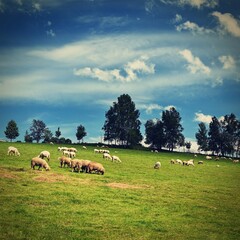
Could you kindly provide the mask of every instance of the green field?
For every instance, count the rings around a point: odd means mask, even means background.
[[[73,146],[78,149],[77,158],[86,159],[102,163],[106,170],[105,175],[78,173],[72,173],[69,168],[60,168],[58,158],[61,154],[57,150],[58,145],[16,143],[0,143],[0,202],[1,206],[0,223],[1,228],[0,239],[109,239],[113,240],[124,239],[218,239],[240,239],[240,193],[239,188],[240,164],[235,164],[228,160],[205,160],[203,156],[195,157],[195,167],[170,164],[171,158],[185,160],[193,158],[192,154],[184,153],[153,153],[149,151],[121,149],[110,149],[111,154],[121,157],[122,163],[114,163],[103,159],[101,154],[94,154],[93,147],[88,147],[86,151],[79,145]],[[30,170],[30,159],[36,156],[43,150],[48,150],[51,154],[51,159],[49,163],[51,171]],[[7,156],[7,148],[11,145],[17,147],[22,156]],[[159,170],[153,169],[153,164],[159,160],[163,166]],[[204,160],[203,166],[196,163],[200,160]]]

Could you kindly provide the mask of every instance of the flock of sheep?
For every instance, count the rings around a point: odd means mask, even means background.
[[[60,165],[61,168],[67,166],[73,171],[91,173],[98,173],[103,175],[105,172],[105,170],[102,164],[97,162],[93,162],[89,160],[76,159],[75,156],[76,158],[77,149],[72,147],[71,148],[63,147],[58,147],[58,151],[62,152],[62,156],[58,158]],[[33,157],[31,160],[31,168],[34,169],[38,166],[38,170],[43,169],[47,171],[51,169],[48,163],[50,160],[50,152],[45,150],[45,151],[40,152],[40,153],[37,157]],[[121,163],[121,161],[119,157],[114,155],[112,157],[109,150],[102,149],[98,150],[99,149],[94,149],[94,153],[102,153],[104,159],[109,159],[109,160]],[[11,155],[20,156],[20,154],[17,148],[10,146],[8,149],[7,155]],[[87,149],[84,145],[82,149]]]
[[[97,162],[93,162],[89,160],[76,159],[77,148],[70,147],[72,148],[62,147],[58,147],[58,151],[62,152],[62,156],[58,158],[61,168],[68,166],[72,171],[91,173],[95,172],[103,175],[106,172],[102,164]],[[48,163],[50,160],[50,153],[47,151],[42,151],[38,156],[31,159],[31,168],[34,169],[37,165],[39,171],[41,169],[50,170]],[[104,159],[113,161],[120,163],[122,162],[118,156],[114,155],[110,155],[110,151],[106,149],[94,149],[94,153],[102,154]],[[171,159],[169,164],[178,164],[184,166],[194,166],[194,158],[187,161],[183,161],[179,159]],[[20,153],[17,148],[10,146],[8,149],[7,155],[11,155],[20,156]],[[161,162],[157,161],[152,168],[157,169],[161,168]],[[234,159],[232,163],[239,163],[239,160]],[[207,161],[213,158],[210,156],[206,156]],[[198,164],[203,164],[203,161],[198,161]],[[217,161],[220,159],[218,157],[214,159]],[[84,145],[82,149],[87,149]],[[196,157],[198,155],[193,155]],[[47,158],[48,162],[45,160]]]

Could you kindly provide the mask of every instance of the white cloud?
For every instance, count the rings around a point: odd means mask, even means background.
[[[239,20],[234,18],[234,16],[233,16],[229,13],[222,14],[222,13],[216,11],[211,14],[216,17],[218,20],[220,24],[221,29],[225,32],[227,32],[236,37],[240,37],[240,27]]]
[[[233,57],[229,55],[227,56],[221,56],[220,55],[219,60],[223,65],[223,69],[231,69],[235,67],[235,61]]]
[[[38,12],[40,12],[42,9],[41,5],[39,5],[41,4],[36,2],[32,4],[33,11]]]
[[[191,5],[189,6],[197,8],[199,9],[203,7],[213,8],[217,6],[218,6],[218,0],[159,0],[162,2],[166,4],[171,4],[180,6]]]
[[[198,24],[188,21],[184,22],[184,23],[177,26],[176,25],[176,30],[180,32],[180,31],[184,30],[188,30],[193,33],[202,34],[206,34],[213,33],[213,31],[209,29],[207,29],[203,27],[198,26]]]
[[[148,74],[152,74],[155,72],[154,69],[155,64],[149,64],[145,62],[145,58],[142,57],[142,58],[129,62],[123,67],[122,71],[125,72],[126,77],[121,74],[121,70],[117,69],[109,70],[102,70],[98,68],[91,68],[89,67],[77,69],[74,70],[74,75],[79,76],[84,76],[94,78],[96,78],[102,81],[111,82],[109,81],[115,80],[124,82],[128,82],[136,80],[139,77],[137,76],[139,73]]]
[[[210,115],[206,115],[202,113],[195,113],[195,117],[194,121],[201,122],[208,124],[212,121],[212,116]]]
[[[187,49],[185,49],[179,52],[179,53],[188,63],[187,67],[188,71],[189,71],[193,74],[197,73],[198,72],[206,74],[210,74],[211,70],[209,67],[205,66],[199,58],[194,56],[193,55],[191,51]]]

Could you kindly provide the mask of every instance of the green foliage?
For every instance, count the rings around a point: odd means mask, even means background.
[[[169,163],[171,159],[187,160],[194,157],[190,153],[171,153],[167,152],[153,153],[146,151],[123,149],[109,149],[111,153],[118,155],[122,161],[121,165],[103,159],[101,154],[93,154],[94,146],[88,146],[87,150],[82,150],[81,145],[74,145],[78,150],[77,157],[103,163],[106,170],[106,175],[79,173],[72,173],[69,168],[60,168],[58,158],[62,154],[56,150],[59,145],[14,143],[21,153],[20,157],[12,156],[7,156],[7,148],[11,143],[0,143],[0,189],[1,195],[0,199],[1,209],[0,221],[1,229],[1,239],[99,239],[103,240],[112,239],[118,240],[159,239],[223,239],[234,240],[240,238],[239,216],[240,206],[239,179],[240,165],[222,159],[218,162],[205,160],[204,156],[199,155],[195,161],[195,167],[188,167]],[[49,172],[30,169],[30,159],[44,149],[51,153],[51,159],[49,163],[51,168]],[[160,161],[162,166],[159,170],[153,169],[155,161]],[[203,165],[196,164],[198,160],[204,161]]]
[[[142,140],[142,136],[140,130],[141,123],[139,119],[140,114],[139,110],[135,109],[135,104],[131,98],[128,94],[124,94],[118,97],[118,103],[114,102],[110,108],[105,115],[106,119],[103,128],[104,132],[104,140],[110,142],[115,141],[115,144],[118,143],[122,145],[126,145],[126,146],[138,144]]]
[[[79,125],[77,128],[77,131],[76,136],[78,141],[80,142],[80,140],[82,140],[87,134],[85,130],[85,127],[83,125]]]
[[[33,119],[32,126],[31,124],[30,131],[31,133],[30,134],[33,140],[33,141],[35,140],[38,144],[41,139],[44,139],[45,134],[44,134],[46,129],[46,125],[43,121],[39,120]]]
[[[57,138],[58,140],[61,135],[60,127],[58,127],[58,129],[55,133],[56,138]]]
[[[7,127],[6,126],[6,131],[4,131],[6,138],[10,139],[10,141],[11,141],[17,137],[19,136],[19,132],[16,122],[14,120],[10,120],[12,121],[9,121]]]
[[[207,131],[208,133],[206,126],[202,121],[200,124],[199,122],[199,127],[198,131],[195,135],[196,139],[197,139],[197,143],[199,146],[199,150],[206,151],[208,150],[208,142]]]

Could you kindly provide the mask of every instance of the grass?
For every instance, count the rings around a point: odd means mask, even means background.
[[[0,239],[132,239],[240,239],[240,227],[239,223],[240,203],[239,181],[240,171],[240,165],[227,160],[216,162],[212,160],[205,160],[203,156],[199,156],[194,161],[203,160],[205,164],[192,167],[186,167],[169,164],[171,158],[185,160],[193,158],[189,153],[152,153],[148,151],[120,149],[110,149],[111,153],[119,156],[122,161],[121,165],[102,159],[102,155],[93,153],[93,146],[84,151],[79,144],[75,147],[79,150],[76,157],[101,162],[104,166],[106,171],[105,175],[79,173],[72,173],[69,168],[60,168],[57,158],[61,155],[57,150],[58,145],[15,143],[0,143],[0,201],[1,207],[0,222],[1,228]],[[49,163],[52,169],[48,172],[30,169],[30,159],[39,154],[43,150],[51,151],[51,159]],[[19,149],[21,156],[7,156],[7,148],[12,144]],[[155,161],[161,161],[162,167],[158,170],[152,169]]]

